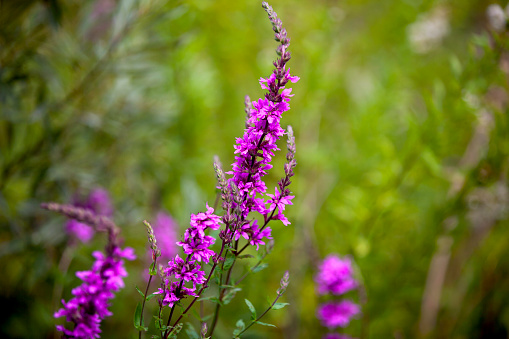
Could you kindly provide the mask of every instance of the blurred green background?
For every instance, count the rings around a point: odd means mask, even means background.
[[[276,324],[277,328],[253,326],[244,338],[320,338],[326,331],[315,317],[318,302],[313,282],[317,262],[327,254],[352,255],[364,288],[349,295],[363,304],[363,315],[344,331],[360,338],[508,338],[509,325],[509,252],[508,209],[509,133],[508,108],[509,44],[504,22],[498,30],[491,27],[486,12],[490,1],[359,0],[329,1],[280,0],[271,2],[292,39],[290,69],[302,79],[293,88],[292,108],[283,118],[282,125],[292,124],[296,137],[298,166],[291,188],[296,197],[286,214],[292,224],[287,227],[276,221],[272,226],[276,249],[266,260],[270,267],[249,277],[233,302],[222,309],[215,338],[229,338],[237,320],[250,318],[243,298],[250,299],[259,311],[274,297],[284,270],[290,270],[291,284],[282,300],[292,305],[269,313],[263,321]],[[257,79],[270,75],[276,47],[269,21],[259,1],[61,0],[0,0],[0,272],[1,338],[53,338],[55,319],[51,316],[56,309],[55,292],[61,285],[65,299],[79,282],[72,272],[90,267],[92,251],[104,246],[104,236],[74,250],[67,275],[57,269],[68,240],[63,230],[64,218],[38,208],[43,201],[69,202],[74,194],[102,186],[113,195],[116,223],[122,227],[127,246],[135,247],[139,260],[126,264],[130,275],[111,307],[115,315],[103,321],[103,338],[137,338],[131,319],[140,297],[133,287],[144,285],[146,237],[142,219],[153,220],[158,209],[168,210],[178,222],[182,235],[191,215],[217,199],[212,159],[217,154],[227,169],[233,161],[233,144],[244,128],[244,95],[254,100],[263,95]],[[267,179],[269,191],[283,173],[284,151],[279,154]],[[250,260],[238,266],[235,276],[241,276]]]

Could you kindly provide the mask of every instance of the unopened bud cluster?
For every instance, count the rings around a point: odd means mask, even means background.
[[[277,291],[277,294],[281,296],[283,294],[284,294],[289,284],[289,271],[286,271],[283,276],[280,282],[280,287]]]
[[[143,221],[144,225],[146,226],[148,239],[149,244],[152,251],[152,260],[155,261],[157,257],[161,256],[161,252],[158,248],[157,246],[157,242],[152,226],[147,221]]]

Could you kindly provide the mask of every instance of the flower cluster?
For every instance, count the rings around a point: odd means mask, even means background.
[[[114,293],[124,287],[123,278],[127,276],[123,259],[134,260],[135,256],[132,248],[128,248],[122,249],[118,247],[114,247],[111,253],[105,255],[101,252],[97,251],[92,254],[96,260],[90,271],[80,271],[75,275],[83,281],[82,285],[77,287],[72,290],[73,298],[67,302],[62,301],[64,307],[57,311],[53,316],[57,318],[65,316],[67,321],[74,323],[74,328],[70,330],[61,325],[57,325],[57,330],[62,331],[66,338],[81,338],[85,339],[94,338],[99,338],[100,331],[100,324],[103,318],[112,314],[108,309],[110,299],[114,298]]]
[[[74,199],[73,205],[90,211],[97,215],[109,217],[113,216],[113,210],[108,192],[105,189],[97,188],[91,191],[91,192],[85,201],[81,201],[78,199]],[[73,236],[85,244],[90,241],[95,233],[94,229],[90,226],[75,219],[71,219],[66,222],[65,230],[66,228],[67,233]]]
[[[235,151],[236,156],[230,173],[229,185],[234,187],[232,191],[238,190],[240,197],[234,206],[238,212],[236,222],[233,228],[235,240],[238,240],[241,236],[247,239],[251,245],[256,245],[258,250],[259,245],[264,243],[262,239],[266,238],[270,239],[271,229],[265,226],[269,220],[281,220],[284,225],[291,224],[283,214],[286,205],[291,203],[293,197],[286,188],[290,183],[289,179],[293,174],[293,168],[296,164],[294,159],[289,167],[290,171],[275,190],[275,194],[266,194],[267,189],[266,185],[262,179],[272,167],[270,163],[275,151],[280,150],[275,143],[286,133],[280,124],[281,115],[290,109],[291,88],[284,88],[288,82],[295,83],[300,79],[296,76],[290,76],[290,70],[285,67],[291,57],[288,49],[290,41],[280,19],[268,4],[264,1],[263,6],[267,12],[275,33],[275,40],[280,43],[276,51],[280,57],[274,63],[275,69],[269,77],[260,79],[261,88],[268,90],[264,97],[249,104],[249,98],[246,98],[246,110],[247,114],[246,127],[243,137],[236,140]],[[264,218],[265,224],[260,227],[256,220],[247,221],[248,215],[253,211],[260,213]],[[266,202],[263,196],[266,195],[271,198]]]
[[[208,263],[215,254],[209,247],[215,243],[215,239],[211,236],[205,235],[207,229],[217,230],[220,228],[221,218],[214,214],[214,209],[207,205],[207,211],[191,215],[190,227],[186,230],[183,241],[176,243],[183,248],[184,252],[188,257],[184,260],[177,254],[175,258],[168,263],[168,267],[164,269],[165,278],[162,286],[156,293],[162,295],[162,305],[172,307],[178,301],[188,295],[195,296],[196,286],[205,283],[205,273],[198,262],[203,262]],[[184,287],[185,282],[191,282],[193,287]]]
[[[319,269],[315,279],[318,294],[323,295],[329,293],[336,296],[342,295],[358,287],[358,283],[353,276],[353,265],[351,260],[347,257],[341,258],[336,255],[328,255],[319,266]],[[331,329],[348,326],[352,318],[360,314],[360,306],[349,300],[342,300],[340,301],[331,301],[321,304],[317,311],[317,317],[321,320],[322,325]],[[347,336],[334,333],[329,333],[323,339],[350,339]]]

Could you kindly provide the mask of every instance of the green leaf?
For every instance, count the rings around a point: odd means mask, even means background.
[[[146,332],[147,330],[148,332],[148,327],[138,325],[136,326],[135,326],[137,330]]]
[[[226,259],[224,263],[224,269],[225,271],[231,268],[236,259],[234,256],[231,256],[227,258]]]
[[[205,297],[198,299],[198,301],[207,300],[211,301],[212,302],[217,303],[221,305],[223,305],[221,301],[219,300],[220,299],[214,296],[209,296],[211,297]]]
[[[256,323],[264,326],[275,327],[276,327],[276,326],[272,324],[266,323],[260,321],[256,321]]]
[[[136,329],[140,330],[140,325],[142,310],[142,303],[140,302],[139,301],[135,310],[133,322]]]
[[[256,319],[257,317],[256,310],[252,303],[247,299],[245,299],[245,303],[246,303],[252,315],[253,319]]]
[[[156,316],[153,316],[155,320],[155,325],[156,329],[161,330],[159,331],[164,331],[169,327],[165,325],[163,320]]]
[[[145,294],[136,286],[135,287],[136,289],[140,294],[143,298],[145,298]]]
[[[287,303],[277,302],[279,303],[275,303],[272,307],[272,309],[276,310],[284,308],[287,305],[289,305],[289,303]]]
[[[254,256],[250,254],[245,254],[243,255],[237,256],[237,259],[254,258]]]
[[[190,339],[199,339],[200,337],[196,331],[191,323],[188,322],[186,323],[188,326],[185,331],[186,333]]]
[[[261,264],[256,266],[251,269],[252,272],[255,273],[260,271],[268,267],[268,264],[266,263],[261,263]]]
[[[234,285],[221,285],[218,287],[223,288],[236,288],[236,286]]]
[[[146,299],[148,301],[152,299],[154,297],[160,295],[158,294],[155,293],[148,295]]]
[[[153,262],[152,263],[150,266],[149,270],[149,274],[153,276],[157,274],[157,269],[156,264],[157,263]]]
[[[234,337],[237,337],[245,328],[245,324],[243,320],[241,319],[239,319],[236,323],[236,328],[233,332]]]
[[[231,288],[223,298],[223,302],[225,306],[226,305],[230,303],[230,302],[235,296],[237,292],[243,290],[240,288]]]
[[[169,338],[173,339],[177,339],[178,332],[179,333],[182,329],[183,325],[181,322],[174,327],[170,333]]]
[[[234,247],[230,246],[225,246],[226,251],[227,250],[231,250],[229,251],[235,252],[236,250]]]

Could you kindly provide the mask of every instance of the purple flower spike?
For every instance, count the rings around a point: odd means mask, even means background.
[[[358,285],[357,281],[353,278],[353,269],[351,260],[347,258],[340,259],[337,255],[328,255],[319,267],[319,271],[315,279],[317,286],[318,293],[321,294],[331,293],[335,295],[341,295],[357,287]]]
[[[80,339],[99,338],[101,321],[112,313],[108,310],[109,304],[109,300],[114,297],[114,293],[124,287],[123,278],[128,275],[124,267],[124,259],[131,260],[135,259],[133,248],[126,248],[122,250],[118,247],[114,247],[111,254],[106,256],[101,252],[97,251],[92,254],[96,260],[90,271],[81,271],[76,273],[76,276],[84,282],[72,290],[73,298],[67,302],[62,299],[63,308],[54,313],[54,317],[57,318],[65,316],[67,321],[75,324],[73,330],[66,329],[64,326],[58,325],[56,329],[64,333],[65,338],[75,338]]]
[[[323,326],[331,328],[342,327],[346,327],[349,323],[352,318],[360,313],[360,307],[356,304],[347,300],[339,302],[331,302],[323,304],[319,307],[317,316],[321,321]]]
[[[251,245],[256,245],[258,249],[263,237],[270,238],[270,231],[266,231],[267,222],[271,220],[281,220],[285,226],[291,224],[283,214],[286,205],[292,204],[290,192],[287,188],[291,182],[289,178],[293,175],[293,169],[296,164],[294,158],[295,148],[290,149],[291,157],[286,159],[290,162],[284,166],[286,177],[279,182],[274,194],[266,194],[267,188],[263,178],[272,167],[270,163],[275,151],[278,151],[277,142],[287,132],[282,128],[280,123],[283,113],[290,109],[289,101],[293,95],[291,88],[284,88],[289,82],[296,83],[300,78],[291,75],[286,66],[291,57],[288,50],[290,41],[280,19],[267,3],[263,2],[262,6],[267,12],[275,33],[275,40],[280,43],[276,51],[279,57],[274,63],[275,68],[270,76],[259,80],[261,88],[268,91],[264,97],[250,103],[246,101],[246,127],[243,137],[236,139],[235,152],[235,161],[232,165],[232,171],[226,173],[233,176],[228,180],[230,189],[232,193],[232,199],[235,203],[237,217],[233,225],[233,238],[237,240],[241,237],[246,238]],[[248,220],[249,214],[255,211],[259,213],[264,217],[264,224],[259,230],[256,223]],[[292,132],[288,131],[289,139],[293,139]],[[270,199],[266,201],[265,195]]]

